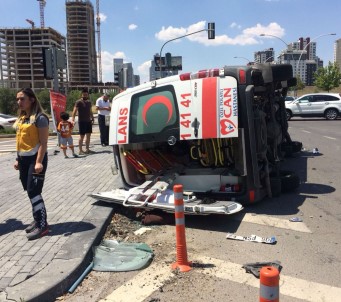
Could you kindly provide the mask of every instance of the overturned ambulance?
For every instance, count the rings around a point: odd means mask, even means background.
[[[283,191],[292,190],[298,186],[299,180],[294,172],[281,170],[280,163],[284,156],[300,150],[302,145],[298,142],[291,141],[286,118],[284,99],[290,86],[296,86],[296,80],[293,76],[291,65],[280,65],[261,64],[249,66],[234,66],[183,74],[160,79],[137,86],[120,93],[113,99],[110,120],[110,143],[113,147],[116,167],[122,180],[123,187],[109,192],[92,193],[92,196],[97,199],[120,204],[124,206],[174,211],[174,195],[172,189],[174,184],[182,184],[184,192],[184,213],[199,214],[232,214],[240,211],[245,204],[255,203],[267,197],[279,196]]]

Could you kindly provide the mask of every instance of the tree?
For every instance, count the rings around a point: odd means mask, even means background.
[[[18,106],[16,100],[16,93],[13,91],[7,88],[0,88],[0,112],[5,114],[16,115],[18,108]]]
[[[314,74],[314,78],[315,80],[314,84],[319,88],[329,92],[331,89],[339,87],[340,83],[341,75],[339,67],[337,63],[333,63],[329,62],[328,66],[319,68]]]
[[[67,101],[66,108],[67,111],[72,112],[75,104],[78,99],[80,99],[81,95],[81,91],[77,90],[72,90],[68,93],[67,97]]]
[[[40,91],[36,94],[36,95],[40,102],[42,107],[47,114],[51,114],[50,96],[50,90],[48,89],[44,89]]]

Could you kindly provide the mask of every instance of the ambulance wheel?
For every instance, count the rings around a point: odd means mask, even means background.
[[[291,192],[295,190],[299,187],[300,181],[299,177],[295,172],[291,171],[282,170],[280,171],[281,187],[281,191],[282,193]]]

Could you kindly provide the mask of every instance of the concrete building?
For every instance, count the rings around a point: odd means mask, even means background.
[[[92,3],[88,0],[66,0],[66,11],[67,33],[67,50],[68,64],[69,86],[71,87],[77,87],[80,85],[94,85],[98,83],[96,46],[95,35],[94,9]]]
[[[254,62],[257,63],[263,63],[267,62],[270,63],[275,61],[275,53],[272,47],[268,49],[262,51],[258,51],[254,53]]]
[[[311,42],[311,39],[309,37],[305,38],[300,37],[297,41],[292,43],[288,45],[287,49],[283,50],[278,57],[278,63],[282,63],[291,64],[293,67],[293,73],[295,77],[299,77],[305,85],[310,86],[314,84],[314,72],[316,72],[319,67],[323,67],[323,61],[319,59],[316,53],[317,46],[316,42]]]
[[[54,46],[58,49],[65,51],[65,37],[53,29],[49,28],[0,28],[0,53],[1,57],[0,62],[0,87],[3,87],[17,90],[26,87],[30,87],[37,90],[47,88],[53,88],[53,81],[44,79],[43,60],[43,48],[50,48]],[[64,89],[66,81],[66,69],[58,69],[58,79],[60,88]]]
[[[334,48],[334,62],[338,64],[340,71],[341,73],[341,39],[339,39],[335,41]]]
[[[293,50],[297,50],[306,51],[307,56],[306,57],[307,60],[316,60],[316,49],[317,45],[316,42],[311,42],[310,36],[304,39],[305,38],[300,37],[298,41],[292,43],[293,47]],[[307,46],[308,44],[308,48]]]
[[[132,65],[132,63],[123,63],[121,70],[119,72],[119,87],[124,89],[135,86],[134,79],[134,73]]]
[[[119,73],[120,71],[123,67],[123,58],[114,58],[113,61],[114,78],[114,83],[117,84],[119,83]]]

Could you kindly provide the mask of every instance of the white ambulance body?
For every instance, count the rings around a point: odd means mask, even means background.
[[[264,85],[264,77],[268,77],[269,71],[268,67],[263,71],[258,69],[252,74],[253,69],[249,67],[225,67],[221,69],[206,70],[169,77],[146,83],[120,93],[113,99],[110,120],[110,129],[109,144],[114,146],[115,163],[122,179],[124,187],[109,192],[93,193],[95,198],[127,206],[174,211],[174,196],[172,188],[176,183],[183,186],[186,213],[199,214],[232,214],[238,212],[243,208],[242,204],[256,202],[271,194],[269,160],[267,163],[265,150],[267,143],[261,136],[267,134],[265,117],[252,106],[257,94],[254,82],[259,81]],[[267,178],[262,175],[260,162],[268,166],[263,170],[268,172]],[[285,136],[281,133],[275,140],[283,141]],[[292,78],[292,72],[287,73],[285,80]],[[254,123],[257,118],[261,119],[259,125]]]

